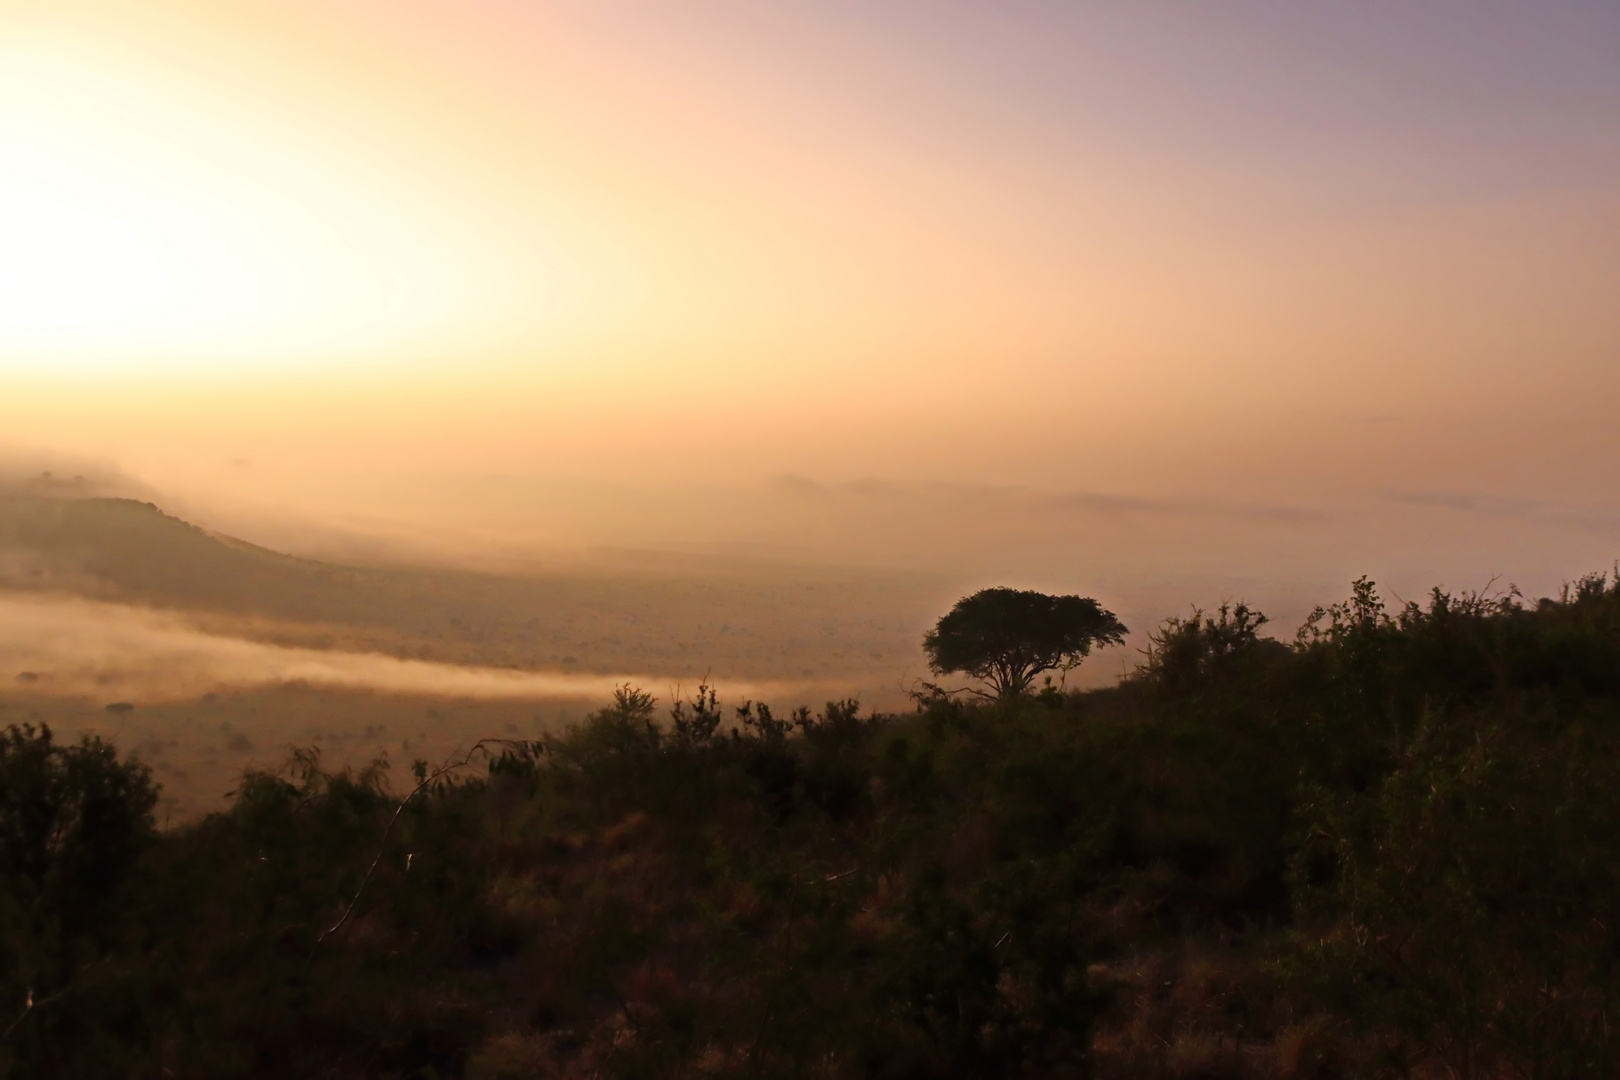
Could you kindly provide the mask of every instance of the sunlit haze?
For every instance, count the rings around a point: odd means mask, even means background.
[[[1296,614],[1366,572],[1406,589],[1514,583],[1540,590],[1620,556],[1620,303],[1620,8],[1595,2],[1471,4],[621,3],[136,0],[19,2],[0,9],[0,446],[15,468],[94,473],[203,525],[304,554],[514,567],[609,547],[938,572],[960,587],[997,582],[1082,590],[1150,619],[1241,593]]]

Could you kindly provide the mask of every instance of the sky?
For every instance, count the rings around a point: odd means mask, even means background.
[[[292,548],[506,561],[592,546],[649,547],[942,569],[968,580],[1107,591],[1138,605],[1259,593],[1286,608],[1363,572],[1412,588],[1511,581],[1542,589],[1620,558],[1620,52],[1620,8],[1605,2],[1136,3],[838,0],[541,3],[535,0],[10,0],[0,7],[0,458],[109,473],[205,523]]]

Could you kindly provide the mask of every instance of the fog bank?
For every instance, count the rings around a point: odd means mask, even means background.
[[[472,699],[608,699],[616,685],[628,682],[669,696],[678,683],[693,691],[693,680],[648,671],[612,675],[522,671],[443,664],[374,654],[279,646],[208,634],[179,616],[127,606],[72,598],[0,595],[0,676],[33,694],[141,701],[181,700],[224,689],[289,684]],[[723,683],[719,688],[728,699],[781,700],[807,691],[809,683],[755,681]]]

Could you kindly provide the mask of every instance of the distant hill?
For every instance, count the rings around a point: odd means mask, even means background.
[[[920,663],[917,642],[923,629],[953,596],[937,578],[705,560],[655,560],[545,574],[507,575],[449,569],[348,566],[290,556],[199,528],[148,503],[128,499],[0,496],[0,589],[59,592],[181,611],[219,631],[288,644],[373,650],[414,658],[526,668],[595,671],[651,670],[757,678],[894,678]]]
[[[211,534],[148,503],[116,498],[72,499],[22,496],[0,499],[0,551],[7,553],[5,584],[12,587],[57,589],[143,603],[231,611],[247,607],[259,613],[295,618],[318,618],[353,607],[343,596],[344,584],[365,578],[364,572],[284,555],[228,537]]]

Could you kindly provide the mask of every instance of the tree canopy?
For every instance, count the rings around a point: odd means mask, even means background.
[[[1037,675],[1050,670],[1068,670],[1078,665],[1095,645],[1120,643],[1128,629],[1094,599],[1073,595],[1051,595],[1033,591],[998,587],[982,590],[959,601],[923,639],[932,670],[938,674],[960,672],[988,683],[996,698],[1009,698],[1024,692]]]

